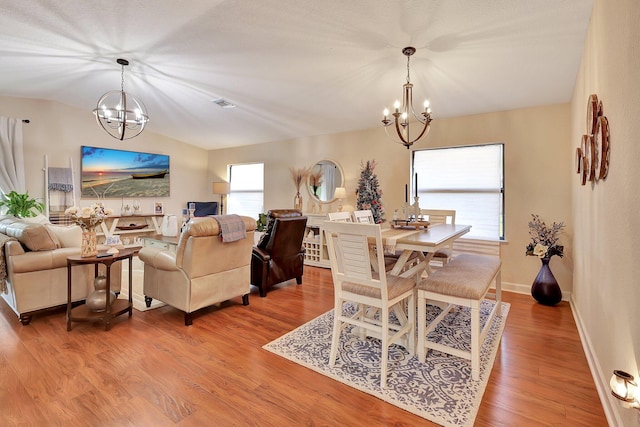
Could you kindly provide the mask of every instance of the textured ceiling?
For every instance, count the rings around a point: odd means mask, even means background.
[[[594,0],[182,0],[113,0],[105,3],[93,0],[0,0],[0,95],[54,100],[91,112],[102,93],[120,88],[120,67],[115,60],[121,56],[132,63],[125,71],[125,89],[145,102],[151,118],[147,130],[210,149],[377,127],[380,123],[382,110],[399,98],[406,78],[406,59],[400,50],[407,45],[418,48],[411,60],[411,79],[417,104],[429,97],[435,119],[570,101]],[[211,101],[221,96],[239,107],[223,110]]]

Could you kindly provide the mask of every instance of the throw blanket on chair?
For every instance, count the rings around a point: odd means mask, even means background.
[[[221,240],[226,243],[241,240],[246,238],[246,228],[244,222],[240,216],[232,214],[233,215],[216,215],[212,217],[218,222],[220,228]]]
[[[5,255],[5,251],[4,246],[6,241],[12,240],[16,240],[15,238],[7,236],[3,234],[0,234],[0,293],[7,293],[6,281],[7,273],[6,268]]]

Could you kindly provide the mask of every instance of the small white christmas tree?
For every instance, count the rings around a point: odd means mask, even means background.
[[[357,196],[357,210],[371,210],[375,223],[379,224],[385,221],[384,216],[385,211],[382,202],[382,192],[380,189],[377,176],[373,171],[377,163],[375,160],[369,160],[371,161],[361,162],[361,174],[356,192]]]

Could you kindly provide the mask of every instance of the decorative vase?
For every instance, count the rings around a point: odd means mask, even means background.
[[[94,228],[90,228],[82,231],[81,252],[81,257],[92,257],[97,255],[97,240],[96,233]]]
[[[550,258],[546,257],[541,259],[542,265],[533,283],[531,290],[532,295],[540,304],[547,305],[554,305],[560,302],[562,298],[562,292],[549,266]]]
[[[303,204],[303,200],[298,190],[294,198],[294,209],[302,211]]]
[[[95,291],[88,295],[86,299],[86,303],[90,310],[94,312],[101,312],[106,310],[106,302],[107,297],[106,286],[106,276],[97,276],[94,280],[94,285]],[[109,306],[116,300],[116,296],[114,292],[110,292],[109,299]]]

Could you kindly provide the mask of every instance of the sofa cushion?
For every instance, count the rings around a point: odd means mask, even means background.
[[[72,247],[77,248],[81,246],[82,238],[82,228],[77,225],[66,226],[60,225],[49,224],[45,225],[49,231],[53,233],[57,239],[59,243],[61,248],[70,248]]]
[[[43,214],[39,214],[34,217],[21,218],[25,221],[35,223],[46,224],[50,224],[49,218]]]
[[[51,232],[42,224],[29,222],[22,219],[10,216],[2,216],[0,219],[0,232],[8,236],[14,237],[24,246],[31,251],[37,251],[52,250],[61,246],[55,235]]]

